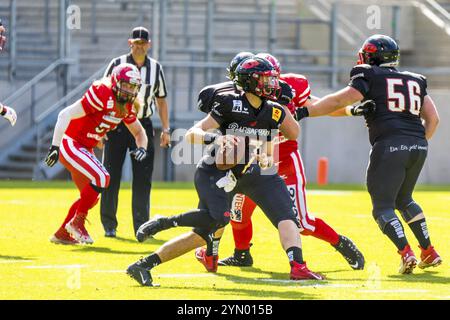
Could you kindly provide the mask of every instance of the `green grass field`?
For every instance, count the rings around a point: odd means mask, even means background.
[[[422,187],[415,194],[415,198],[425,211],[432,241],[444,261],[441,266],[425,271],[416,268],[414,275],[398,275],[397,270],[400,259],[394,247],[380,231],[371,216],[370,197],[362,186],[331,186],[321,190],[310,190],[308,200],[310,212],[324,219],[338,231],[354,240],[366,257],[366,270],[353,271],[344,260],[330,245],[310,237],[303,237],[304,256],[310,268],[326,275],[327,281],[292,282],[288,280],[289,267],[286,256],[279,243],[277,233],[259,209],[254,214],[254,235],[252,252],[255,262],[252,268],[221,267],[216,275],[207,273],[194,257],[193,252],[155,268],[152,272],[154,282],[161,284],[160,288],[143,288],[125,274],[125,267],[154,250],[167,240],[188,230],[181,228],[161,232],[153,240],[140,244],[134,238],[131,222],[131,190],[125,185],[120,194],[118,239],[104,238],[97,205],[90,213],[87,228],[96,242],[92,245],[65,246],[52,244],[48,240],[63,220],[70,205],[78,195],[71,183],[0,182],[0,299],[219,299],[223,300],[256,299],[450,299],[450,272],[448,266],[450,259],[450,187]],[[152,193],[152,214],[172,215],[196,207],[197,199],[192,184],[169,184],[155,183]],[[221,243],[220,256],[226,258],[233,250],[232,232],[228,226]],[[407,235],[417,255],[421,254],[411,231],[407,229]]]

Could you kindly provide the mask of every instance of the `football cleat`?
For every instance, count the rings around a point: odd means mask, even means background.
[[[233,255],[227,258],[223,259],[218,262],[218,265],[223,266],[230,266],[247,267],[251,267],[253,264],[253,259],[250,253],[250,249],[244,250],[235,249]]]
[[[167,229],[171,227],[167,226],[162,225],[164,220],[168,218],[158,215],[157,214],[154,218],[142,224],[138,229],[136,233],[136,237],[139,242],[143,242],[149,238],[153,236],[159,232]]]
[[[291,260],[290,265],[291,265],[290,278],[292,280],[324,280],[324,276],[318,273],[313,272],[308,269],[305,262],[301,264],[297,262]]]
[[[433,246],[430,245],[427,249],[423,249],[423,248],[419,246],[421,250],[421,260],[418,265],[419,268],[424,269],[430,267],[435,267],[441,264],[442,263],[442,259],[439,255],[435,250]]]
[[[209,256],[206,254],[206,248],[202,247],[198,247],[195,252],[195,256],[200,263],[202,263],[208,272],[217,272],[218,266],[218,257],[217,255],[213,255]]]
[[[401,256],[401,262],[399,270],[400,275],[401,274],[411,274],[416,266],[417,264],[417,260],[414,254],[409,245],[408,245],[401,251],[399,250],[398,252]]]
[[[361,270],[364,268],[365,260],[363,255],[358,249],[354,243],[348,238],[339,234],[339,243],[333,246],[345,259],[351,267],[352,269],[357,270]]]
[[[154,286],[153,284],[153,280],[151,275],[150,270],[142,266],[141,265],[141,261],[139,261],[127,267],[126,273],[132,278],[137,281],[140,285],[145,286]]]
[[[57,244],[71,245],[72,244],[79,244],[79,242],[72,237],[70,235],[65,229],[61,228],[50,238],[50,242]]]
[[[90,236],[85,228],[84,223],[86,219],[86,216],[77,214],[65,225],[65,228],[70,235],[76,240],[82,243],[87,244],[93,244],[93,240]]]
[[[114,229],[105,229],[105,237],[109,237],[114,238],[116,237],[116,230]]]

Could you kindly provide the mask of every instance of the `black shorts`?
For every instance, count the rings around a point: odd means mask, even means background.
[[[404,202],[409,200],[412,201],[412,194],[417,181],[427,156],[428,146],[427,140],[413,137],[397,137],[395,138],[382,140],[375,143],[371,151],[370,160],[367,171],[367,183],[368,191],[372,199],[374,209],[397,208],[396,204],[400,201]]]
[[[268,175],[261,175],[258,169],[252,173],[248,173],[239,178],[236,186],[233,191],[229,193],[230,201],[230,205],[236,193],[241,193],[251,198],[261,209],[275,227],[278,228],[279,221],[287,220],[291,220],[295,222],[298,227],[300,227],[300,223],[296,214],[295,207],[285,183],[283,179],[276,174]]]

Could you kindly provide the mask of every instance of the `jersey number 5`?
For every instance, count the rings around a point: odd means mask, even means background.
[[[397,90],[396,89],[397,86],[404,87],[404,80],[396,78],[387,78],[387,102],[389,110],[395,112],[403,112],[406,108],[406,98],[404,93]],[[419,115],[421,107],[421,90],[420,86],[416,81],[412,80],[408,80],[406,83],[407,87],[407,91],[409,99],[409,107],[408,111],[414,115]]]

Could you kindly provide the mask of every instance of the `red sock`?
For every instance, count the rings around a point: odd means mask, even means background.
[[[98,201],[99,193],[89,184],[88,184],[81,190],[78,208],[77,209],[77,214],[83,214],[87,215],[88,210],[92,208],[97,202]]]
[[[326,223],[322,220],[318,218],[315,218],[315,230],[311,235],[317,238],[325,241],[331,244],[331,245],[335,245],[338,244],[339,240],[339,236],[333,228],[332,228]]]
[[[253,231],[252,224],[251,220],[248,221],[244,223],[239,223],[232,221],[231,222],[233,233],[234,240],[235,244],[235,248],[239,250],[248,250],[250,247],[250,242],[252,238]]]
[[[80,200],[81,199],[79,199],[75,201],[70,208],[68,214],[65,219],[63,223],[60,228],[65,230],[64,228],[67,223],[72,219],[76,212],[77,211]]]

